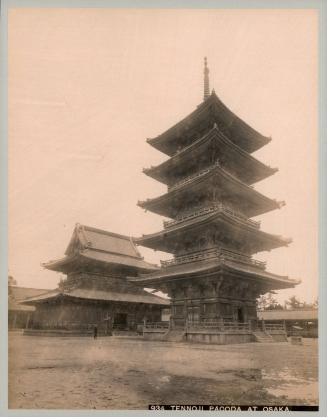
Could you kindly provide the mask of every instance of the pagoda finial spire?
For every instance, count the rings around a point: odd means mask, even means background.
[[[204,60],[204,100],[206,100],[209,96],[210,95],[209,90],[209,69],[207,65],[207,57],[205,57]]]

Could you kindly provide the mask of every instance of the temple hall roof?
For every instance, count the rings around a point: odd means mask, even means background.
[[[269,310],[259,311],[257,312],[259,320],[267,320],[265,321],[276,320],[318,320],[318,309],[284,309],[282,310]]]
[[[42,265],[48,269],[63,272],[68,271],[80,264],[85,265],[88,263],[106,265],[113,265],[117,267],[121,266],[143,271],[151,271],[156,269],[155,265],[147,263],[141,256],[134,243],[131,237],[113,233],[103,230],[83,225],[76,224],[73,234],[65,253],[65,257],[58,260],[50,261]]]
[[[254,152],[272,140],[268,137],[264,136],[251,127],[232,112],[218,97],[213,91],[212,94],[191,113],[186,117],[165,132],[154,138],[147,140],[150,145],[170,156],[174,155],[178,149],[187,146],[195,140],[202,136],[216,123],[223,130],[230,140],[248,152]]]
[[[96,289],[75,288],[69,291],[64,291],[56,290],[30,298],[24,301],[24,304],[32,305],[62,298],[74,300],[119,302],[152,304],[157,305],[169,305],[169,300],[157,296],[143,290],[140,292],[137,287],[135,292],[127,292],[103,291]]]

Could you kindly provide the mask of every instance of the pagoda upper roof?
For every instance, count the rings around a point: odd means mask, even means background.
[[[156,270],[156,266],[148,263],[142,258],[134,243],[133,238],[80,224],[76,224],[74,231],[68,246],[65,252],[65,257],[60,259],[43,263],[44,267],[51,270],[67,273],[75,269],[78,265],[82,266],[89,265],[100,265],[108,269],[113,265],[116,269],[120,267],[132,269],[136,271],[145,271]]]
[[[228,108],[223,103],[213,91],[212,94],[190,114],[165,132],[154,138],[147,139],[148,143],[157,149],[170,156],[175,154],[177,150],[186,146],[207,132],[208,128],[212,128],[215,122],[225,133],[229,139],[247,152],[254,152],[269,142],[271,138],[264,136],[251,127],[237,116]]]
[[[62,299],[73,300],[114,302],[137,303],[160,305],[165,306],[170,304],[169,300],[160,297],[141,289],[130,283],[131,290],[122,292],[112,291],[102,291],[97,289],[77,288],[67,291],[55,290],[33,297],[24,300],[22,303],[26,305],[35,305],[46,302]]]
[[[215,193],[215,198],[220,201],[227,204],[232,207],[241,207],[244,214],[249,217],[256,216],[281,207],[283,203],[269,198],[258,192],[251,186],[247,185],[229,173],[217,163],[212,166],[176,184],[172,187],[168,189],[168,192],[158,197],[138,202],[138,205],[143,208],[167,217],[174,218],[181,212],[181,208],[186,208],[194,204],[195,199],[206,199],[210,193]]]
[[[222,244],[227,246],[231,244],[237,249],[251,254],[263,251],[271,250],[275,248],[288,245],[292,240],[276,235],[270,234],[260,230],[251,223],[239,217],[228,210],[222,208],[190,219],[176,224],[159,232],[142,236],[142,237],[135,239],[136,243],[149,248],[171,253],[175,253],[185,246],[189,243],[208,235],[208,233],[215,234],[217,238]]]
[[[212,258],[214,259],[206,259],[202,261],[196,261],[182,264],[178,264],[166,267],[149,274],[142,274],[138,277],[128,277],[129,281],[140,285],[149,286],[153,285],[159,288],[169,282],[186,279],[189,280],[193,278],[199,281],[203,278],[221,273],[229,274],[231,277],[248,278],[255,280],[275,290],[294,287],[302,281],[291,279],[286,276],[281,276],[258,268],[254,266],[246,265],[226,259]]]
[[[278,169],[267,166],[252,156],[234,143],[216,126],[215,126],[201,138],[196,140],[175,154],[169,159],[157,166],[142,170],[145,174],[163,183],[170,185],[174,183],[178,177],[184,174],[201,169],[211,163],[213,158],[219,160],[226,170],[235,175],[247,184],[252,184],[265,178],[275,173]]]

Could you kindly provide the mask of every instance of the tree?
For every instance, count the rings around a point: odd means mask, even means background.
[[[8,286],[12,286],[17,285],[17,281],[12,277],[14,276],[8,275]]]
[[[297,296],[292,296],[286,301],[286,305],[291,309],[299,309],[304,307],[305,305],[305,303],[300,301],[295,297]]]
[[[265,309],[267,310],[282,310],[284,309],[282,305],[279,303],[275,303],[277,304],[270,305]]]
[[[63,291],[65,287],[66,277],[65,279],[62,275],[60,278],[60,280],[58,285],[58,289],[62,291]]]
[[[262,295],[257,299],[256,303],[257,301],[257,309],[260,310],[265,310],[265,309],[267,305],[267,297],[265,295]]]
[[[268,293],[259,297],[259,298],[257,301],[257,308],[260,310],[281,310],[283,309],[282,304],[281,306],[275,298],[274,298],[272,293]]]
[[[12,289],[11,287],[15,285],[17,285],[17,281],[12,277],[14,276],[8,275],[8,293],[9,297],[12,297]]]

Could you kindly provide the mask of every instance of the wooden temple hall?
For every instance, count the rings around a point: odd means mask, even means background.
[[[43,264],[45,268],[65,274],[66,278],[61,281],[57,289],[50,291],[25,299],[22,303],[35,307],[32,321],[26,333],[32,334],[36,331],[48,331],[66,333],[91,333],[96,326],[99,334],[111,334],[112,330],[121,331],[131,330],[135,331],[138,325],[145,321],[156,322],[161,320],[161,311],[169,305],[169,300],[154,295],[128,281],[126,277],[135,277],[140,273],[154,272],[157,267],[144,261],[130,237],[125,236],[86,226],[77,224],[63,258]]]
[[[146,142],[169,157],[165,162],[144,170],[145,174],[167,186],[167,192],[157,197],[137,202],[140,207],[168,218],[163,223],[163,230],[134,239],[138,245],[173,254],[172,260],[161,262],[162,267],[156,270],[140,272],[138,276],[130,277],[129,281],[141,286],[160,289],[171,297],[171,317],[169,329],[160,329],[160,323],[146,327],[145,332],[149,338],[164,337],[173,340],[185,340],[219,343],[247,342],[269,337],[273,338],[284,332],[282,327],[261,328],[257,322],[256,300],[260,295],[270,291],[293,287],[300,282],[266,271],[266,263],[252,258],[255,253],[288,245],[292,240],[262,231],[259,222],[251,218],[282,207],[285,203],[267,197],[256,190],[253,185],[275,173],[278,169],[265,165],[251,154],[269,143],[271,139],[257,132],[226,107],[213,90],[209,93],[209,70],[205,58],[204,77],[204,100],[192,113],[160,135]]]

